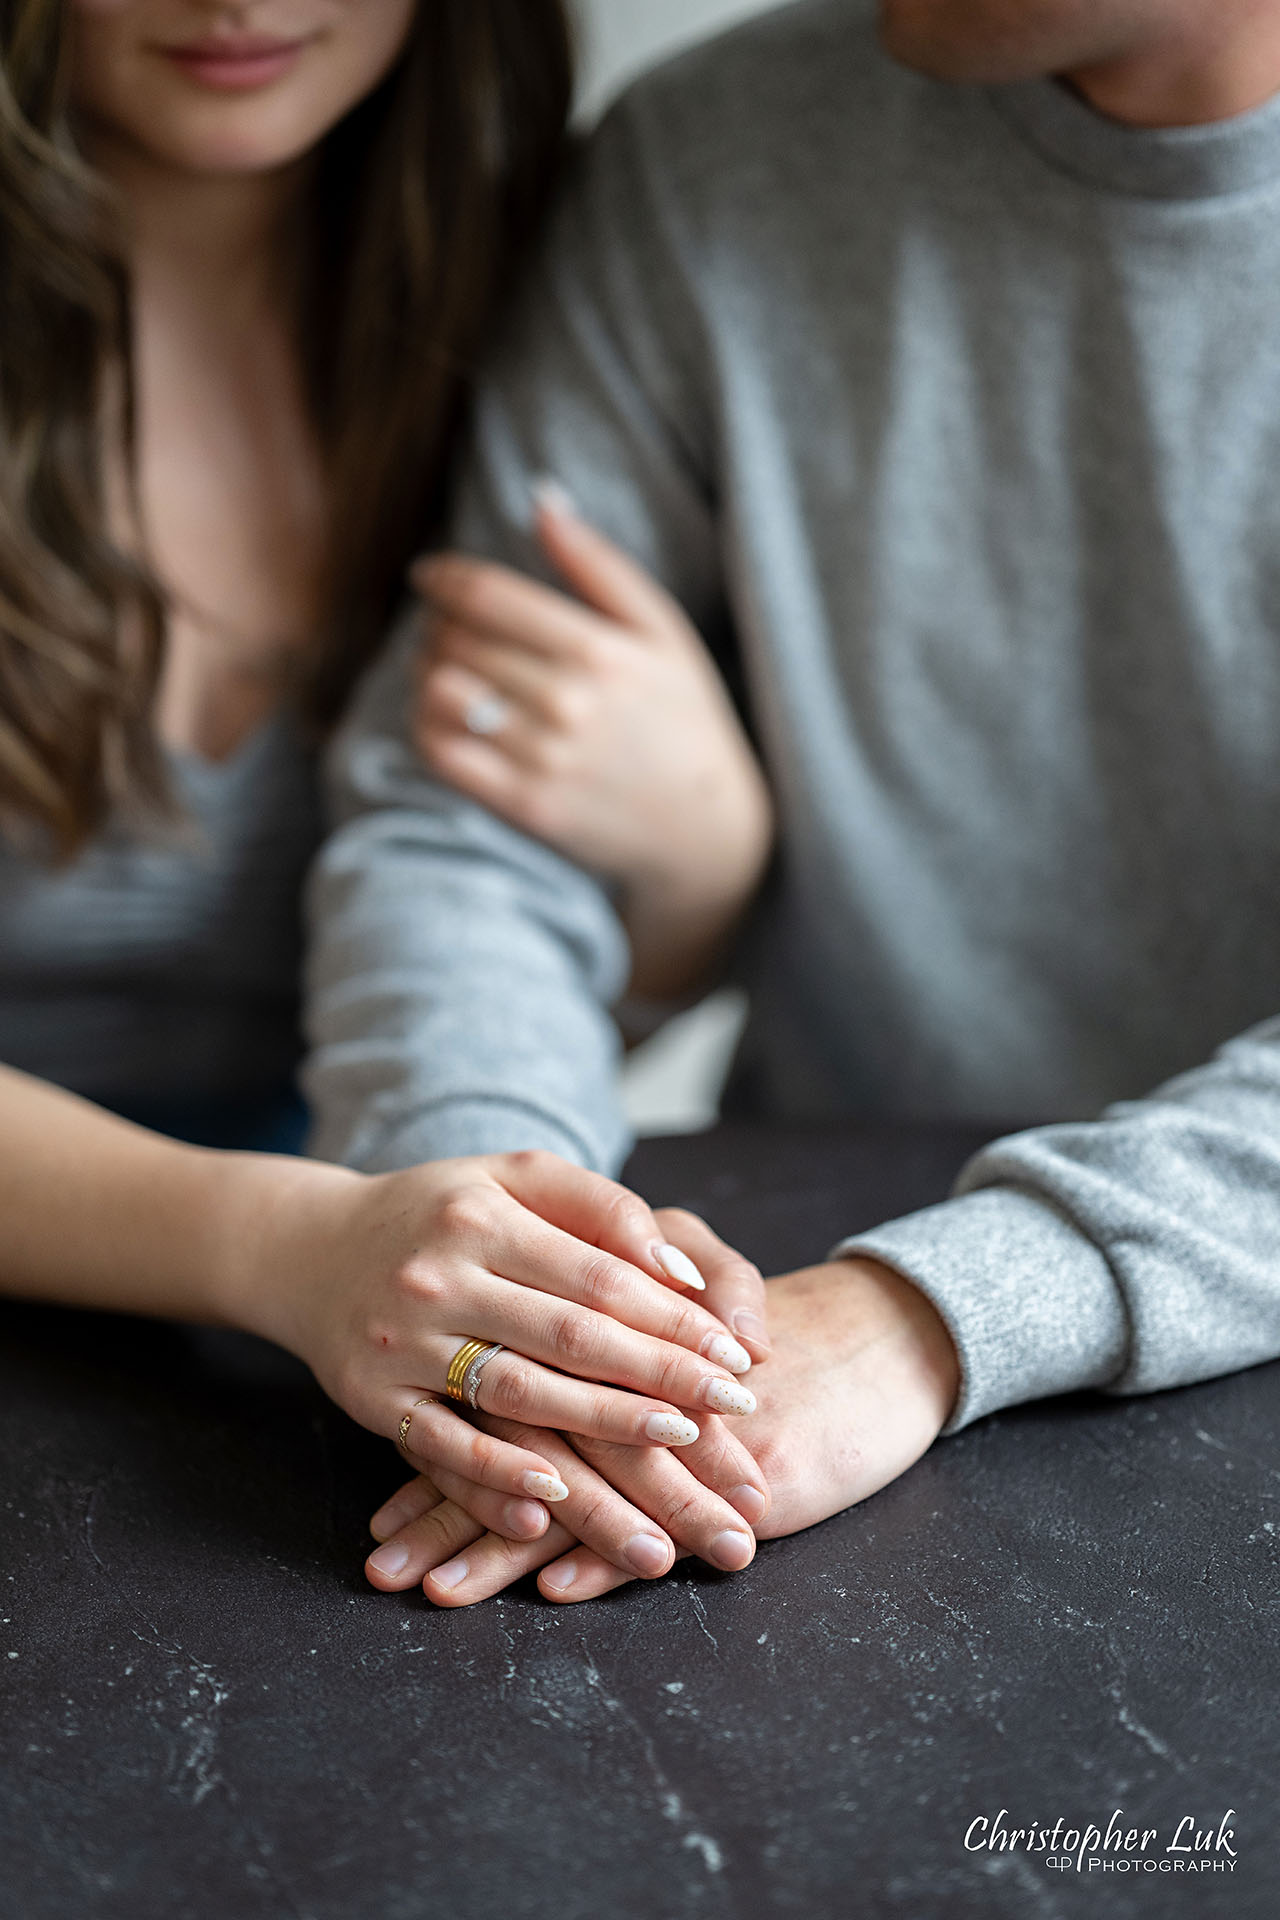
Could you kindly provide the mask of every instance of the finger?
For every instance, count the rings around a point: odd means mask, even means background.
[[[585,1463],[596,1469],[599,1482],[609,1487],[613,1501],[625,1498],[674,1541],[721,1571],[741,1571],[754,1556],[756,1542],[752,1529],[729,1503],[695,1477],[679,1456],[665,1450],[642,1453],[583,1441],[578,1448]],[[579,1540],[625,1571],[626,1563],[615,1550],[612,1535],[601,1528],[593,1508],[584,1512],[580,1473],[561,1469],[570,1491],[561,1509],[561,1518]]]
[[[404,1591],[419,1582],[429,1573],[446,1566],[486,1530],[453,1501],[441,1500],[423,1514],[406,1524],[368,1556],[365,1565],[366,1577],[382,1591]]]
[[[556,1521],[611,1565],[629,1576],[656,1578],[668,1571],[680,1546],[722,1571],[740,1571],[754,1556],[755,1538],[737,1510],[688,1471],[679,1457],[663,1450],[638,1456],[629,1450],[583,1442],[570,1447],[549,1434],[533,1434],[500,1421],[485,1421],[496,1433],[528,1442],[532,1437],[551,1456],[570,1493],[556,1511]],[[756,1511],[763,1506],[752,1485]],[[614,1469],[625,1459],[626,1475]]]
[[[399,1489],[376,1511],[369,1524],[369,1531],[377,1541],[384,1541],[439,1503],[442,1497],[427,1476],[418,1475]]]
[[[493,1166],[494,1175],[507,1192],[545,1221],[591,1246],[601,1247],[662,1281],[701,1292],[706,1285],[693,1262],[682,1250],[664,1239],[654,1212],[642,1198],[621,1184],[545,1151],[533,1150],[503,1156]]]
[[[554,1525],[567,1530],[574,1540],[584,1541],[630,1577],[659,1578],[673,1564],[676,1548],[673,1541],[645,1510],[627,1500],[562,1438],[489,1418],[485,1424],[504,1437],[527,1441],[535,1436],[540,1447],[548,1452],[569,1489],[569,1497],[556,1508]],[[654,1457],[672,1458],[664,1452]]]
[[[543,1537],[531,1542],[514,1542],[493,1534],[484,1535],[468,1546],[456,1563],[424,1579],[424,1594],[439,1607],[468,1606],[493,1596],[533,1570],[559,1558],[576,1544],[570,1532],[554,1521]],[[451,1584],[441,1587],[437,1573],[445,1573]],[[634,1576],[617,1575],[620,1582]]]
[[[772,1504],[772,1493],[764,1473],[743,1440],[727,1423],[713,1416],[704,1419],[698,1440],[680,1451],[678,1457],[682,1469],[756,1530],[765,1521]],[[579,1436],[570,1441],[571,1450],[591,1464],[622,1493],[649,1511],[646,1478],[631,1474],[634,1464],[609,1445]],[[682,1541],[700,1551],[692,1535]],[[719,1520],[733,1526],[734,1521],[723,1513]]]
[[[602,641],[617,643],[617,632],[610,633],[601,618],[572,597],[505,566],[456,554],[436,555],[411,567],[410,582],[428,601],[436,614],[458,625],[502,639],[557,662],[588,662],[596,659]]]
[[[590,1548],[578,1545],[568,1553],[543,1565],[538,1581],[539,1591],[549,1600],[566,1604],[599,1597],[631,1582],[634,1576],[622,1572]],[[690,1557],[684,1550],[677,1554],[677,1561]]]
[[[487,1362],[477,1389],[477,1406],[486,1412],[539,1426],[629,1446],[686,1446],[699,1439],[699,1427],[675,1408],[606,1387],[590,1384],[535,1364],[518,1353],[504,1353]]]
[[[465,744],[476,744],[511,769],[527,773],[546,773],[548,725],[521,705],[508,699],[508,690],[496,688],[494,683],[450,661],[436,664],[424,683],[416,724],[419,735],[442,735]],[[496,715],[504,705],[506,710],[494,726],[472,724],[482,702],[491,702],[496,697],[501,706],[485,710]]]
[[[767,1321],[767,1289],[761,1270],[718,1237],[702,1218],[684,1209],[661,1209],[655,1216],[664,1235],[692,1259],[707,1282],[704,1304],[729,1328],[751,1353],[754,1362],[767,1358],[770,1348]]]
[[[505,642],[445,623],[436,635],[434,672],[428,668],[427,682],[450,687],[445,669],[452,669],[456,675],[481,682],[515,704],[523,715],[558,731],[576,731],[587,717],[577,696],[586,690],[573,670]]]
[[[565,1496],[563,1484],[544,1457],[496,1439],[433,1397],[407,1407],[408,1428],[399,1444],[410,1462],[435,1477],[437,1469],[453,1473],[496,1494],[556,1502]],[[442,1360],[446,1377],[450,1353]]]
[[[539,1538],[546,1532],[550,1521],[549,1509],[540,1502],[503,1496],[451,1473],[441,1471],[432,1475],[433,1482],[444,1497],[470,1516],[483,1529],[515,1541],[527,1541]]]
[[[755,1395],[726,1369],[672,1341],[640,1331],[612,1315],[620,1303],[637,1294],[644,1279],[599,1252],[585,1259],[579,1250],[560,1261],[532,1256],[525,1236],[525,1245],[491,1245],[490,1257],[502,1278],[480,1273],[469,1283],[458,1310],[473,1338],[497,1344],[565,1374],[625,1388],[657,1403],[647,1411],[674,1409],[747,1415],[755,1411]],[[421,1336],[414,1364],[430,1382],[439,1377],[443,1336]],[[707,1315],[685,1330],[695,1340],[707,1321],[704,1344],[719,1351],[733,1339]],[[567,1236],[556,1236],[572,1248]],[[655,1285],[654,1294],[667,1299]]]
[[[543,480],[534,486],[536,529],[544,551],[570,586],[591,608],[634,631],[662,636],[689,625],[679,605],[640,565],[581,517],[570,495],[554,481]]]
[[[429,768],[442,779],[525,831],[533,831],[532,813],[530,805],[531,777],[496,740],[472,735],[451,722],[444,724],[431,717],[414,725],[414,743]]]

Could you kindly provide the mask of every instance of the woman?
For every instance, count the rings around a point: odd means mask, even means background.
[[[317,836],[312,747],[364,662],[437,503],[467,365],[538,216],[558,155],[569,83],[565,24],[553,0],[274,0],[224,6],[207,0],[17,0],[0,11],[0,216],[5,256],[0,305],[0,1059],[0,1270],[5,1288],[34,1298],[238,1324],[289,1346],[353,1416],[456,1482],[474,1517],[515,1539],[540,1534],[565,1486],[542,1455],[475,1432],[438,1394],[628,1445],[689,1444],[699,1431],[688,1410],[751,1411],[746,1350],[673,1285],[697,1286],[697,1269],[643,1204],[610,1183],[542,1155],[445,1162],[375,1177],[250,1149],[295,1145],[297,893]],[[618,1548],[622,1564],[650,1576],[672,1564],[673,1543],[652,1525]],[[706,1229],[686,1222],[681,1238],[711,1265],[727,1257]],[[763,1485],[745,1448],[727,1441],[738,1480]]]

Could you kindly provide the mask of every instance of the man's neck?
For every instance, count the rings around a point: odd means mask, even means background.
[[[1230,119],[1262,105],[1280,90],[1280,8],[1270,0],[1239,0],[1226,6],[1215,0],[1196,9],[1197,17],[1156,43],[1060,76],[1102,114],[1133,126],[1155,128],[1203,124]]]

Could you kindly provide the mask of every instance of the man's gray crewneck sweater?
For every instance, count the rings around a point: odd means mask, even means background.
[[[1062,1122],[1002,1141],[967,1168],[958,1197],[855,1242],[914,1278],[949,1321],[965,1366],[958,1425],[1012,1401],[1080,1386],[1149,1390],[1280,1353],[1280,1020],[1280,942],[1280,102],[1223,126],[1139,133],[1105,121],[1054,82],[992,92],[934,84],[890,63],[851,0],[820,0],[753,23],[640,83],[594,139],[530,298],[485,391],[458,530],[469,547],[536,569],[527,531],[529,477],[548,471],[675,592],[711,642],[739,665],[783,823],[777,877],[742,947],[753,1012],[735,1082],[738,1106],[789,1119],[941,1116]],[[367,684],[333,767],[344,818],[316,877],[312,1015],[321,1147],[380,1166],[432,1153],[544,1143],[607,1166],[621,1151],[603,1003],[619,986],[618,928],[594,883],[420,778],[403,738],[405,641]]]

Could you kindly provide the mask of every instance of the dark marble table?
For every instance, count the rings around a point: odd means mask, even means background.
[[[1071,1401],[1005,1414],[944,1443],[892,1489],[800,1537],[767,1545],[743,1577],[692,1572],[559,1611],[526,1586],[475,1610],[437,1614],[419,1596],[376,1596],[361,1579],[366,1517],[400,1477],[391,1448],[356,1431],[282,1355],[234,1337],[11,1308],[0,1312],[0,1904],[3,1920],[258,1920],[512,1920],[933,1916],[1273,1916],[1280,1912],[1277,1784],[1280,1779],[1280,1368],[1137,1402]],[[812,1262],[840,1232],[940,1196],[972,1140],[951,1132],[782,1136],[726,1133],[643,1148],[632,1176],[654,1199],[695,1205],[770,1270]],[[1044,1853],[965,1847],[1003,1807],[1006,1828],[1106,1826],[1112,1811],[1157,1836],[1121,1871],[1048,1867]],[[1235,1858],[1211,1843],[1228,1808]],[[1190,1855],[1164,1852],[1188,1816]]]

